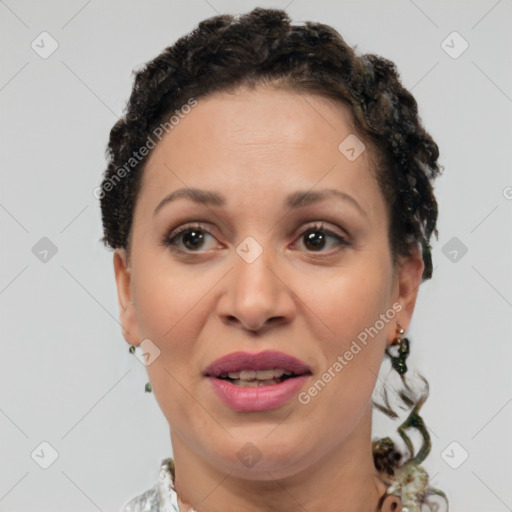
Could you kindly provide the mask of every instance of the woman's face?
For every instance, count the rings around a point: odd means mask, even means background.
[[[114,260],[122,323],[128,343],[140,344],[149,355],[147,370],[155,396],[170,425],[173,443],[226,471],[255,478],[290,474],[331,453],[359,434],[368,442],[371,398],[386,344],[396,337],[397,320],[407,329],[424,265],[418,257],[407,259],[394,275],[388,239],[388,217],[385,201],[369,166],[368,154],[351,132],[345,107],[317,96],[258,88],[253,91],[242,89],[237,94],[217,93],[198,102],[155,147],[146,164],[132,224],[132,251],[127,265],[124,250],[116,250]],[[310,373],[268,387],[241,387],[204,373],[216,359],[240,351],[254,355],[271,349],[301,360]],[[260,459],[250,468],[245,455]],[[286,360],[274,365],[286,370]],[[190,229],[175,237],[177,228]],[[173,200],[161,201],[180,190]]]

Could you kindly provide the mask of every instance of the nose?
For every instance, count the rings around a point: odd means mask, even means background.
[[[291,322],[296,314],[296,303],[294,294],[281,269],[276,263],[276,258],[268,250],[264,250],[256,260],[249,262],[235,254],[234,269],[229,273],[229,280],[225,282],[226,290],[218,305],[218,312],[223,322],[227,324],[237,326],[245,330],[261,333],[273,327]]]

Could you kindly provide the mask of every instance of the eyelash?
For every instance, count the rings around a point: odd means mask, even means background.
[[[202,251],[193,251],[181,249],[177,246],[176,241],[180,236],[189,231],[200,231],[206,233],[215,238],[213,234],[208,230],[207,226],[201,223],[192,223],[190,224],[186,224],[170,232],[170,234],[164,237],[163,245],[180,252],[188,254],[200,254]],[[351,245],[345,238],[326,228],[322,222],[319,222],[304,229],[301,233],[298,239],[300,240],[307,232],[311,232],[320,231],[337,240],[337,245],[343,247],[347,247]],[[328,252],[329,251],[306,251],[313,254],[316,252],[321,253]]]

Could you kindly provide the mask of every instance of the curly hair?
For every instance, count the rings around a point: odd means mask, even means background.
[[[438,209],[431,182],[441,173],[438,146],[422,126],[416,100],[402,85],[395,63],[374,54],[358,55],[331,26],[307,21],[302,25],[292,25],[289,17],[284,10],[257,8],[244,15],[218,15],[200,22],[196,28],[167,48],[136,72],[132,91],[123,115],[112,128],[106,153],[108,163],[100,190],[101,207],[104,235],[100,241],[112,248],[130,248],[132,218],[147,156],[134,158],[138,150],[147,146],[149,136],[158,132],[172,113],[178,111],[193,98],[198,99],[219,91],[232,91],[241,87],[254,88],[264,85],[299,93],[315,94],[346,105],[350,113],[351,128],[368,148],[369,161],[385,200],[389,216],[389,239],[394,265],[400,256],[410,256],[420,245],[424,266],[422,281],[432,277],[431,235],[439,236],[436,227]],[[375,466],[379,471],[390,474],[401,466],[402,454],[388,437],[373,444]],[[405,400],[419,419],[418,410],[411,395],[404,394]],[[389,406],[377,406],[391,417],[394,413]],[[421,405],[426,395],[415,403]]]

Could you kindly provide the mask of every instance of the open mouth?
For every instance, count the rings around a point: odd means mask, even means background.
[[[238,372],[223,372],[218,376],[216,378],[227,381],[236,386],[245,387],[257,387],[278,384],[286,380],[295,378],[304,375],[310,374],[310,372],[306,372],[299,374],[289,370],[273,369],[261,370],[256,371],[252,370],[245,370]]]

